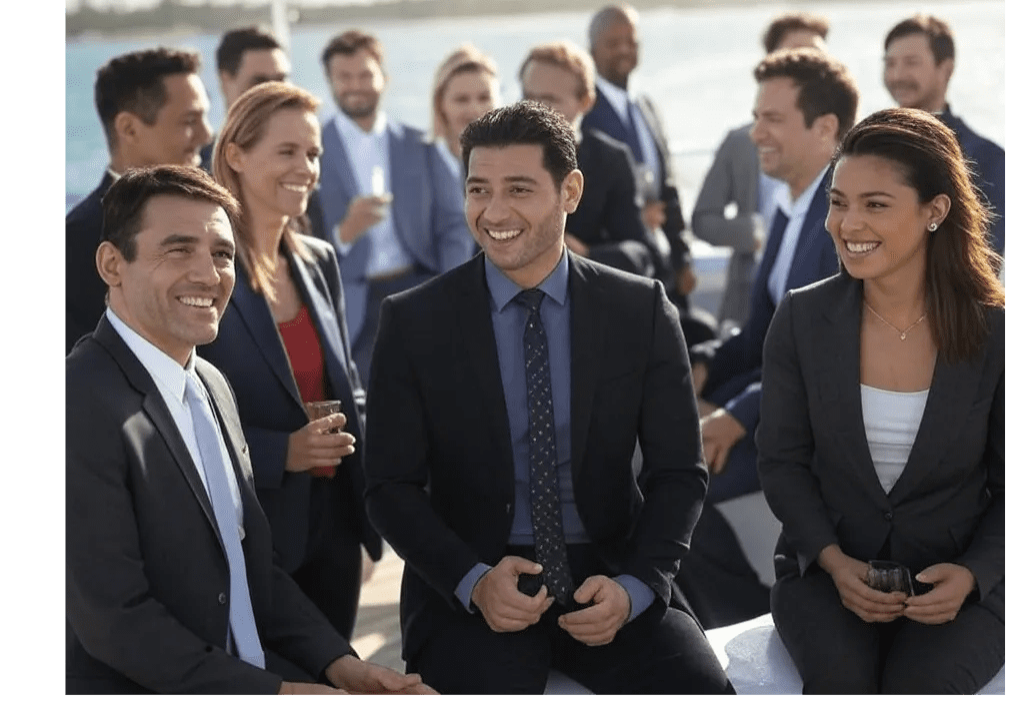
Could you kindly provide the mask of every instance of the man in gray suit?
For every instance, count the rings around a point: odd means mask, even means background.
[[[719,306],[718,321],[724,325],[726,321],[741,327],[748,316],[751,289],[753,285],[757,252],[763,247],[775,208],[775,194],[784,183],[760,171],[756,148],[750,137],[751,122],[728,132],[718,149],[706,176],[692,213],[692,228],[695,235],[712,245],[732,247],[733,251],[727,271],[727,284]],[[827,19],[806,13],[778,15],[768,26],[762,39],[766,54],[785,49],[812,47],[825,51],[825,41],[830,27]],[[728,211],[734,205],[735,213]]]

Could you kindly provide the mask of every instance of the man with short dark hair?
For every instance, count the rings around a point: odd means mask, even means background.
[[[466,217],[483,254],[419,288],[384,300],[370,383],[366,438],[367,510],[377,529],[406,561],[401,604],[404,659],[441,693],[542,693],[552,666],[597,693],[729,693],[732,688],[693,615],[669,606],[672,579],[698,516],[707,479],[700,451],[696,408],[678,315],[660,282],[615,271],[565,251],[565,217],[576,208],[584,187],[573,129],[560,114],[534,101],[494,110],[469,125],[461,137],[466,175]],[[650,473],[641,486],[632,475],[631,461],[638,438]]]
[[[788,191],[781,194],[752,293],[749,317],[739,332],[723,342],[716,341],[691,347],[690,354],[702,412],[702,438],[711,478],[708,501],[713,503],[759,489],[753,433],[759,418],[761,357],[764,339],[775,308],[787,291],[830,276],[839,269],[832,241],[823,224],[827,209],[828,166],[839,139],[854,125],[859,93],[846,66],[819,51],[804,48],[774,53],[760,62],[753,72],[759,86],[750,136],[758,150],[761,170],[785,182]]]
[[[353,356],[363,380],[367,381],[381,301],[387,296],[412,287],[467,260],[475,249],[461,209],[462,199],[436,146],[424,141],[422,131],[389,120],[379,105],[386,83],[382,46],[377,37],[352,29],[331,39],[321,56],[324,70],[339,110],[323,127],[323,151],[320,189],[324,231],[337,250],[345,295],[346,319],[353,345]]]
[[[588,187],[574,213],[567,215],[565,241],[569,249],[582,256],[635,274],[654,277],[654,264],[641,214],[643,202],[637,191],[633,161],[628,147],[598,130],[580,128],[580,121],[596,100],[593,62],[583,49],[565,40],[532,47],[521,66],[519,74],[524,99],[538,101],[561,113],[573,127],[577,137],[577,161]]]
[[[1001,256],[1004,252],[1005,238],[1005,150],[988,139],[982,137],[969,128],[962,119],[952,114],[946,95],[955,64],[955,48],[952,30],[947,23],[931,15],[918,14],[899,23],[890,30],[884,41],[885,55],[884,80],[887,89],[899,106],[925,110],[933,113],[955,132],[966,157],[974,163],[977,175],[976,185],[993,210],[994,214],[988,237],[993,247]]]
[[[629,75],[637,68],[639,57],[639,15],[631,5],[618,4],[604,7],[595,13],[588,28],[590,51],[596,67],[597,98],[592,108],[583,119],[582,126],[599,130],[629,146],[638,171],[638,182],[644,202],[643,217],[654,244],[658,246],[656,275],[665,285],[670,297],[680,310],[687,342],[692,344],[715,337],[718,323],[706,311],[690,305],[688,297],[698,279],[693,270],[680,197],[674,179],[668,136],[653,102],[648,96],[636,96],[628,90]]]
[[[233,196],[199,169],[163,166],[127,171],[103,198],[104,236],[94,263],[109,292],[109,305],[93,333],[80,341],[66,359],[66,501],[72,507],[66,514],[66,693],[339,693],[333,686],[359,692],[430,692],[415,675],[401,676],[386,668],[363,662],[281,568],[274,564],[270,529],[254,491],[252,470],[232,391],[221,372],[195,354],[195,346],[212,341],[234,285],[234,229],[241,211]],[[341,415],[325,418],[325,430],[342,426]]]
[[[110,163],[99,186],[67,214],[66,221],[66,354],[80,337],[92,331],[103,312],[106,289],[96,272],[95,259],[102,228],[101,199],[115,179],[129,168],[166,164],[196,166],[200,163],[199,151],[212,137],[206,118],[209,104],[205,89],[199,76],[200,60],[197,53],[161,48],[117,56],[97,71],[95,101],[110,153]]]
[[[767,231],[775,211],[777,194],[783,182],[760,171],[756,148],[750,137],[751,122],[728,132],[718,149],[704,179],[692,212],[692,228],[695,235],[710,244],[732,248],[725,288],[722,295],[717,317],[719,322],[742,326],[748,315],[751,291],[756,271],[756,254],[763,246]],[[767,27],[762,40],[766,54],[799,47],[811,47],[824,51],[830,25],[826,18],[806,13],[791,13],[778,16]],[[735,210],[731,215],[727,208],[732,206]]]

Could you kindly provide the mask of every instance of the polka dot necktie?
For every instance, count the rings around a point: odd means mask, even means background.
[[[523,338],[525,360],[529,422],[529,461],[531,517],[537,561],[545,567],[542,576],[549,593],[562,605],[569,603],[573,589],[563,529],[557,477],[557,460],[548,345],[539,310],[545,294],[539,289],[529,289],[518,294],[515,300],[529,310]]]

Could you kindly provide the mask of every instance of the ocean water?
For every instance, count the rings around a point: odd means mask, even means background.
[[[978,132],[1004,145],[1005,87],[1005,3],[992,0],[920,3],[897,0],[890,2],[765,2],[751,6],[701,9],[664,8],[641,12],[641,59],[630,86],[654,96],[667,125],[686,211],[690,209],[715,149],[727,130],[749,120],[756,87],[751,71],[761,57],[760,35],[771,18],[782,11],[805,10],[824,14],[832,22],[828,42],[832,54],[849,66],[861,93],[859,117],[893,104],[881,81],[884,35],[896,22],[924,9],[950,22],[956,35],[957,61],[948,97],[954,111]],[[494,58],[500,69],[503,102],[519,99],[518,68],[531,45],[565,37],[586,47],[587,12],[502,17],[378,22],[361,25],[383,40],[389,83],[383,102],[390,117],[422,128],[428,125],[432,74],[442,58],[463,41],[471,41]],[[211,99],[210,123],[216,128],[226,114],[216,81],[214,54],[218,35],[178,33],[117,40],[83,39],[66,43],[66,191],[68,206],[95,187],[107,162],[107,150],[92,98],[95,71],[112,56],[160,44],[199,50],[204,60],[202,75]],[[318,56],[331,37],[351,26],[343,24],[294,27],[290,40],[294,82],[321,97],[323,118],[335,110]]]

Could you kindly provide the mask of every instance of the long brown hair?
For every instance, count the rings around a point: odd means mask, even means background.
[[[249,151],[263,138],[269,120],[276,112],[287,109],[295,109],[315,113],[320,101],[307,91],[286,83],[273,81],[260,84],[248,90],[237,99],[230,109],[213,151],[212,164],[214,178],[242,203],[242,214],[237,245],[239,259],[249,278],[251,288],[271,300],[275,297],[272,279],[275,266],[270,257],[258,257],[246,214],[239,175],[227,162],[227,147],[233,143],[244,151]],[[290,251],[306,261],[311,261],[312,257],[289,225],[283,232],[283,243]]]
[[[861,121],[846,135],[833,158],[832,167],[845,156],[872,156],[888,160],[899,169],[907,185],[917,192],[919,202],[924,203],[943,193],[951,202],[949,213],[936,231],[928,237],[925,280],[926,303],[932,334],[940,357],[950,363],[972,360],[980,355],[989,329],[986,313],[988,307],[1005,307],[1005,292],[998,278],[1000,256],[988,245],[987,232],[991,220],[989,208],[983,205],[972,181],[973,175],[954,133],[930,113],[915,109],[893,108],[876,112]]]

